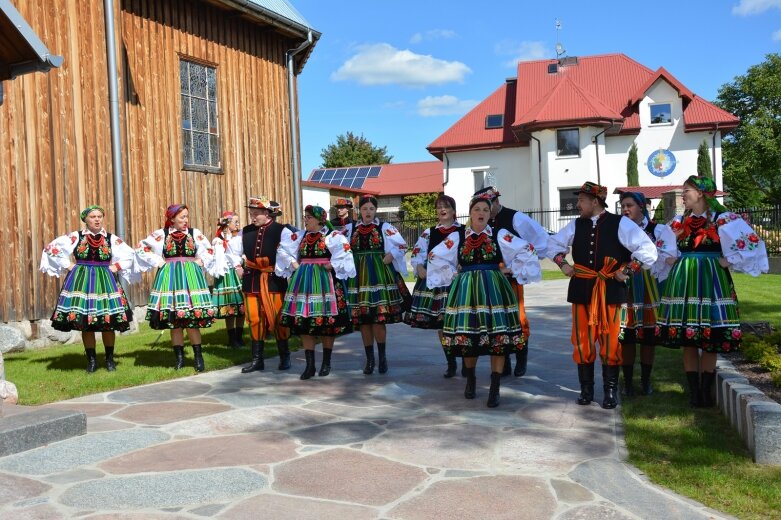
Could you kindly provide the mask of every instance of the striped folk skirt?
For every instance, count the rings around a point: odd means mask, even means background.
[[[697,347],[707,352],[728,352],[739,349],[742,335],[740,324],[737,298],[730,273],[719,264],[720,253],[684,253],[673,267],[666,281],[664,293],[661,299],[658,315],[662,345],[669,347]]]
[[[425,279],[418,278],[413,289],[410,311],[404,313],[404,323],[414,328],[431,329],[442,329],[444,321],[444,313],[449,291],[449,287],[441,287],[430,289],[427,287]]]
[[[481,269],[485,266],[474,266],[475,270],[465,267],[456,276],[450,288],[444,316],[442,345],[446,355],[470,357],[485,355],[502,355],[523,349],[524,341],[519,315],[518,302],[510,284],[504,275],[496,268]]]
[[[658,283],[648,270],[641,270],[630,279],[628,289],[628,302],[621,306],[621,327],[618,340],[625,345],[641,344],[646,345],[656,345],[659,340],[658,335],[660,331],[657,325],[657,315],[660,297]]]
[[[402,277],[390,266],[383,263],[384,253],[380,251],[376,252],[354,252],[356,271],[356,277],[348,279],[347,299],[354,325],[385,324],[401,322],[405,304],[405,299],[409,300],[411,297]]]
[[[170,258],[157,272],[154,280],[147,307],[146,320],[150,322],[150,327],[158,330],[184,328],[208,328],[213,324],[216,311],[212,303],[212,298],[202,268],[194,262],[194,258]]]
[[[244,296],[242,290],[241,282],[238,277],[234,268],[230,268],[226,274],[222,277],[215,279],[212,295],[212,303],[216,310],[216,318],[221,319],[231,317],[244,315]]]
[[[77,262],[76,266],[67,274],[55,308],[51,318],[53,328],[60,331],[91,331],[95,332],[112,331],[125,331],[129,329],[129,323],[132,319],[132,312],[123,291],[114,274],[110,272],[108,262]]]
[[[290,328],[293,334],[316,336],[336,336],[352,332],[352,323],[349,314],[344,289],[344,284],[336,278],[333,272],[328,270],[319,263],[303,259],[299,267],[290,278],[281,311],[281,325]]]

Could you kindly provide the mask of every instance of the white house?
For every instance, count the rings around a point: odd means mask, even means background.
[[[472,193],[486,185],[497,185],[506,206],[524,210],[562,209],[553,218],[564,221],[575,212],[573,191],[588,180],[608,186],[610,208],[618,201],[618,195],[612,194],[614,187],[627,186],[626,165],[630,146],[637,143],[640,186],[680,186],[688,176],[696,173],[697,149],[704,139],[708,144],[717,185],[721,187],[721,134],[733,129],[740,123],[737,118],[694,94],[663,68],[654,71],[622,54],[605,55],[522,62],[518,64],[517,73],[429,145],[428,151],[443,161],[444,191],[465,208]],[[556,230],[558,222],[543,222]]]

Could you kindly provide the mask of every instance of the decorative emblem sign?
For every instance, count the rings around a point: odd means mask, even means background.
[[[658,149],[650,154],[647,161],[648,170],[654,175],[660,177],[665,177],[673,172],[676,166],[677,161],[674,155],[670,150],[664,149]]]

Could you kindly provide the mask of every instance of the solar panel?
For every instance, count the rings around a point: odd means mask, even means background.
[[[354,189],[361,189],[363,186],[365,178],[356,178],[353,182],[351,187]]]
[[[357,177],[364,178],[366,178],[368,174],[369,170],[369,168],[367,167],[362,167],[364,168],[360,168],[357,174]]]
[[[323,175],[321,179],[321,182],[325,183],[329,183],[333,180],[334,170],[330,169],[326,170],[324,170]]]
[[[378,166],[374,166],[369,169],[369,172],[368,177],[373,178],[379,177],[381,169],[382,168]]]
[[[349,168],[346,173],[346,176],[354,177],[357,173],[359,169],[357,168]]]
[[[344,179],[345,169],[339,169],[335,171],[333,178],[334,181],[340,181]]]
[[[344,187],[349,187],[352,185],[353,181],[352,177],[347,179],[343,179],[340,183],[341,186]]]
[[[318,170],[314,170],[310,179],[311,181],[318,182],[322,179],[324,171],[325,170],[319,169]]]

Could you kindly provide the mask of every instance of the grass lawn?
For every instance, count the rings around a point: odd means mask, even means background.
[[[781,519],[781,467],[762,466],[754,464],[748,451],[725,417],[716,409],[691,409],[688,405],[685,376],[680,351],[658,348],[652,377],[655,389],[654,395],[627,398],[623,401],[622,412],[625,423],[625,435],[629,453],[629,462],[645,472],[653,482],[692,498],[708,506],[743,519]],[[771,303],[781,291],[781,275],[764,275],[758,278],[737,274],[734,278],[741,305],[741,316],[744,321],[770,321],[776,327],[781,326],[781,306]]]
[[[105,370],[103,348],[102,343],[98,339],[98,371],[90,375],[85,373],[86,359],[82,343],[53,347],[39,350],[4,354],[6,378],[18,386],[21,405],[38,405],[86,395],[188,376],[195,374],[192,353],[189,342],[185,342],[185,367],[178,371],[173,369],[174,359],[169,333],[152,330],[145,322],[138,333],[117,336],[115,355],[117,370],[111,374]],[[226,336],[224,321],[220,320],[210,328],[202,329],[203,355],[207,371],[227,368],[239,364],[248,363],[251,357],[249,345],[249,334],[246,328],[244,340],[247,346],[241,349],[231,349],[225,346]],[[265,357],[277,356],[275,340],[266,340]],[[293,351],[301,344],[294,336],[290,341],[290,346]],[[277,359],[271,361],[271,369],[276,370]]]

